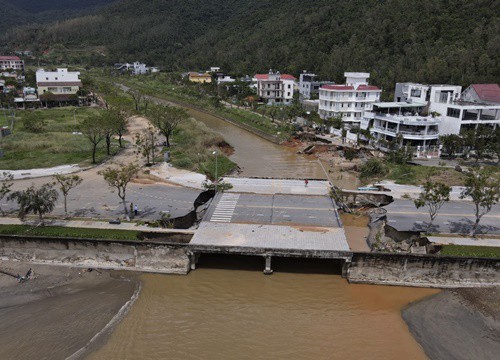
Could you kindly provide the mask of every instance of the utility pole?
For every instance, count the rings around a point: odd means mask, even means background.
[[[215,192],[219,191],[218,190],[218,157],[218,153],[219,152],[215,151],[213,153],[215,156]]]

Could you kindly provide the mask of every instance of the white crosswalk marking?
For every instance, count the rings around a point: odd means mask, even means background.
[[[210,221],[217,222],[223,222],[230,223],[237,203],[240,195],[238,194],[224,193],[221,197],[211,217]]]

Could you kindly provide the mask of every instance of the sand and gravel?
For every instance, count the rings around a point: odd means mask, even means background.
[[[140,290],[140,283],[135,274],[97,270],[90,271],[83,269],[60,266],[38,265],[7,261],[0,261],[0,270],[23,275],[32,267],[34,278],[20,284],[15,278],[0,273],[0,359],[49,359],[80,358],[102,345],[115,326],[125,314]]]
[[[404,319],[407,323],[412,334],[422,347],[429,358],[442,360],[451,359],[497,359],[500,352],[500,288],[479,288],[447,290],[418,302],[409,305],[402,313]]]

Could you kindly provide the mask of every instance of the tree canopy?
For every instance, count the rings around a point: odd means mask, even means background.
[[[344,71],[371,71],[371,81],[387,90],[392,90],[396,81],[411,81],[429,83],[448,83],[461,85],[497,81],[500,77],[500,2],[488,0],[424,0],[409,2],[397,0],[350,0],[291,0],[279,1],[221,0],[119,0],[91,15],[41,26],[37,24],[12,28],[0,37],[0,47],[9,48],[22,44],[40,53],[59,44],[68,49],[103,46],[109,56],[98,61],[110,63],[137,59],[171,70],[204,69],[216,65],[227,71],[243,75],[272,68],[297,75],[305,69],[315,72],[325,79],[342,82]]]

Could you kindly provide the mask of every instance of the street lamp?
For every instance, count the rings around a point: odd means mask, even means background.
[[[217,151],[213,151],[213,153],[215,156],[215,192],[217,192],[218,188],[218,178],[217,174],[218,170],[218,153]]]

